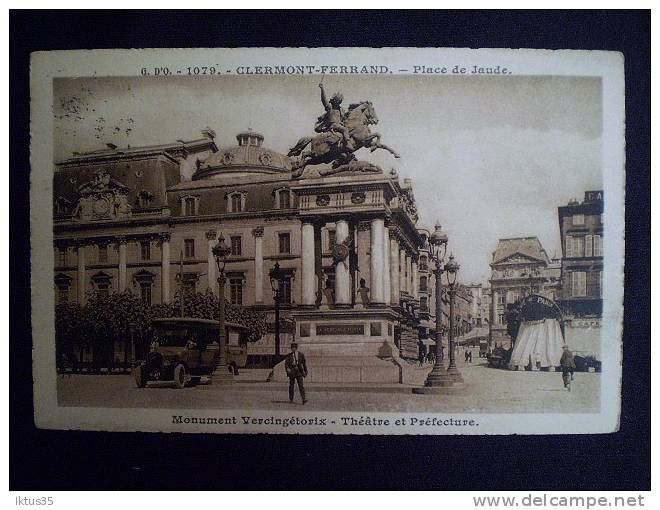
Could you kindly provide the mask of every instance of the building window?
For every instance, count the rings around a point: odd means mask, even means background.
[[[282,209],[289,209],[291,206],[290,191],[288,190],[281,190],[278,192],[279,202],[279,208]]]
[[[108,297],[109,295],[109,283],[99,283],[97,285],[98,294],[104,297]]]
[[[67,257],[68,249],[65,247],[63,247],[58,249],[58,264],[61,266],[66,266],[67,264]]]
[[[584,214],[574,214],[572,217],[572,224],[575,226],[583,226],[585,223],[584,218]]]
[[[194,239],[185,239],[184,242],[184,256],[189,259],[195,257],[195,243]]]
[[[92,281],[99,295],[105,297],[109,296],[110,291],[111,287],[111,276],[103,272],[99,272],[92,277]]]
[[[196,292],[196,287],[199,277],[197,273],[184,273],[183,275],[182,288],[185,295],[192,294]]]
[[[288,304],[292,303],[292,289],[291,280],[292,280],[291,276],[286,276],[280,283],[280,295],[281,303]]]
[[[184,216],[192,216],[198,214],[199,204],[199,196],[184,196],[180,197],[181,207],[181,214]]]
[[[242,192],[234,192],[226,195],[227,201],[227,206],[228,212],[240,212],[245,210],[245,201],[246,195]]]
[[[141,260],[145,261],[149,261],[151,258],[151,242],[149,241],[142,241],[140,244],[140,252]]]
[[[422,270],[428,270],[428,260],[426,256],[420,256],[419,263],[419,269]]]
[[[143,303],[147,304],[149,307],[152,303],[152,295],[153,283],[156,276],[155,274],[145,270],[136,273],[133,277],[135,282],[139,287],[140,293],[140,297]]]
[[[137,202],[139,207],[141,208],[145,208],[150,206],[153,199],[153,194],[148,191],[144,190],[142,190],[138,193],[137,198]]]
[[[426,276],[422,276],[420,277],[419,286],[419,290],[424,292],[428,291],[428,280]]]
[[[566,236],[566,242],[565,240],[566,248],[566,257],[571,258],[584,257],[584,237]]]
[[[506,294],[503,292],[499,292],[498,294],[498,298],[497,300],[498,304],[502,305],[506,304]]]
[[[596,257],[602,257],[603,255],[602,240],[602,236],[600,235],[594,235],[593,238],[593,256]]]
[[[241,236],[231,236],[230,240],[231,242],[231,255],[234,256],[240,256],[242,253],[242,240]]]
[[[239,305],[243,304],[243,278],[230,278],[230,300],[232,304]]]
[[[152,302],[152,287],[151,283],[147,282],[140,282],[140,294],[142,302],[146,304],[147,306],[151,306]]]
[[[58,286],[58,302],[61,303],[67,303],[69,299],[69,287],[67,286]]]
[[[427,297],[423,296],[424,297],[420,297],[420,309],[423,311],[428,311],[428,301]]]
[[[328,230],[328,251],[332,251],[334,248],[336,244],[336,231],[334,230]]]
[[[71,281],[71,278],[63,274],[58,274],[55,278],[55,283],[57,287],[57,293],[58,303],[64,303],[68,302],[69,298],[69,293]]]
[[[499,314],[498,317],[498,324],[505,324],[506,322],[505,318],[505,314]]]
[[[186,198],[185,199],[185,214],[188,215],[194,215],[195,213],[195,202],[196,202],[194,197],[188,197]]]
[[[291,252],[290,233],[278,233],[279,254],[290,254]]]
[[[107,245],[103,244],[98,246],[98,261],[101,263],[106,263],[108,260],[108,249]]]
[[[593,255],[593,236],[591,235],[586,235],[584,239],[585,240],[584,247],[584,253],[585,257],[592,257]]]
[[[576,271],[571,273],[571,295],[574,297],[586,297],[586,274],[587,273],[583,272]]]

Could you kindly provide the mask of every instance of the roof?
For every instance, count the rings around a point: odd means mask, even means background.
[[[85,152],[74,152],[71,158],[65,160],[57,163],[58,166],[77,165],[83,163],[99,163],[103,161],[115,161],[121,159],[128,159],[138,157],[152,157],[155,155],[164,155],[173,158],[184,157],[190,154],[194,154],[207,151],[216,152],[217,148],[211,135],[214,135],[213,131],[203,130],[204,138],[187,141],[179,140],[173,143],[162,144],[134,147],[118,147],[109,143],[103,148],[98,150]]]
[[[518,254],[549,264],[549,259],[539,240],[535,235],[531,237],[521,237],[500,239],[496,248],[493,253],[492,264],[496,264],[505,260],[513,255]]]
[[[211,177],[215,178],[229,174],[229,176],[252,174],[268,174],[290,172],[291,168],[290,159],[284,155],[262,146],[264,136],[258,133],[249,131],[237,134],[238,145],[224,148],[212,154],[205,160],[200,163],[197,170],[193,176],[193,180],[205,179]]]

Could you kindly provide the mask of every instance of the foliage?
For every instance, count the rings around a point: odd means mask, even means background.
[[[164,317],[177,317],[181,315],[181,295],[177,293],[172,303],[148,306],[129,290],[107,294],[94,293],[89,295],[87,303],[82,307],[76,303],[63,303],[57,306],[55,315],[56,343],[59,352],[72,352],[76,347],[93,348],[95,353],[104,358],[111,356],[115,340],[127,340],[132,332],[136,340],[145,339],[149,331],[152,319]],[[267,331],[266,315],[262,313],[226,303],[225,308],[226,321],[242,325],[248,328],[247,341],[254,342],[260,339]],[[211,291],[204,293],[187,293],[184,298],[183,316],[218,320],[218,299]]]
[[[78,303],[65,303],[58,304],[55,311],[55,336],[57,349],[59,353],[71,353],[75,347],[84,343],[83,327],[83,310]]]

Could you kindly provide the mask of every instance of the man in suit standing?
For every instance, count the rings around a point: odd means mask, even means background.
[[[304,377],[306,377],[308,373],[304,354],[298,351],[298,344],[294,342],[291,345],[291,351],[287,356],[285,360],[285,367],[287,375],[289,378],[289,398],[292,403],[294,399],[294,383],[297,382],[303,405],[307,402],[304,385]]]

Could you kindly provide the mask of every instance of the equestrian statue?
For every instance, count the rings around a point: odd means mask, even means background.
[[[357,161],[354,153],[361,148],[368,148],[372,152],[378,149],[385,149],[396,158],[400,157],[393,149],[380,142],[380,133],[371,133],[369,126],[379,123],[371,101],[350,104],[347,111],[342,108],[343,95],[337,92],[328,100],[322,83],[318,83],[321,90],[321,101],[325,111],[317,120],[314,129],[318,134],[312,137],[302,137],[288,153],[288,157],[299,157],[292,162],[293,177],[298,178],[302,176],[307,165],[330,164],[332,168],[318,171],[323,176],[330,175],[346,171],[371,172],[381,172],[380,168],[366,162]],[[304,151],[308,145],[310,150]]]

